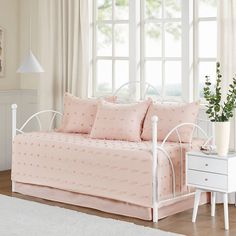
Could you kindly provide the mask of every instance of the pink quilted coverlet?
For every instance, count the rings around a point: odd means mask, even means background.
[[[18,135],[14,138],[12,165],[12,180],[18,182],[51,187],[63,190],[111,199],[130,203],[146,207],[152,207],[152,165],[151,142],[147,141],[139,142],[134,142],[107,140],[90,139],[87,135],[53,132],[37,132]],[[172,193],[172,178],[170,166],[167,159],[161,151],[158,152],[158,166],[159,198],[164,199],[170,197]],[[189,146],[185,144],[184,152],[182,153],[183,161],[183,169],[180,168],[181,158],[181,152],[177,143],[166,143],[165,148],[171,157],[174,165],[176,176],[176,192],[186,191],[186,187],[184,181],[184,170],[185,163],[184,158],[185,152]]]

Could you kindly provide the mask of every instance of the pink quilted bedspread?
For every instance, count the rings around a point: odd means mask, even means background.
[[[107,198],[130,203],[146,207],[151,207],[152,203],[152,165],[151,142],[147,141],[139,142],[133,142],[106,140],[90,139],[87,135],[52,132],[36,132],[17,135],[14,140],[13,148],[12,169],[12,180],[18,182],[51,187],[83,194]],[[172,160],[174,166],[176,178],[176,192],[186,191],[185,181],[184,180],[185,152],[190,145],[185,144],[182,154],[177,143],[167,143],[164,148],[169,154]],[[164,199],[170,197],[172,193],[172,177],[170,165],[168,160],[160,150],[158,153],[158,178],[159,198]],[[181,160],[182,155],[183,169],[180,168]]]

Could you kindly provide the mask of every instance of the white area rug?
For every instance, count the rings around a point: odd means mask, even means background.
[[[178,234],[170,233],[133,224],[115,220],[103,218],[82,213],[53,206],[46,205],[10,197],[0,195],[0,235],[3,236],[73,236],[138,236],[173,236]]]

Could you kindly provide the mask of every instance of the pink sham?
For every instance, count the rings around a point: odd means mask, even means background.
[[[143,102],[132,104],[114,104],[103,101],[99,103],[98,109],[96,117],[90,136],[91,138],[104,139],[118,140],[133,141],[137,142],[138,141],[142,141],[140,137],[144,118],[146,114],[148,108],[152,100],[148,100]]]
[[[72,95],[68,93],[65,93],[64,98],[64,111],[61,128],[57,130],[61,132],[82,133],[90,133],[91,130],[94,122],[97,111],[97,108],[99,100],[97,99],[82,99]],[[104,99],[111,102],[115,102],[116,98],[117,97],[109,97]]]
[[[158,118],[158,127],[157,131],[158,141],[163,141],[166,136],[173,128],[182,123],[195,123],[198,114],[199,108],[199,102],[192,102],[194,103],[182,104],[160,104],[162,103],[151,104],[148,110],[144,123],[143,131],[141,137],[144,140],[152,140],[152,134],[151,119],[155,114]],[[182,142],[189,142],[190,140],[193,128],[192,126],[183,126],[178,129],[180,136]],[[178,142],[179,140],[177,134],[173,133],[168,139],[168,141]]]

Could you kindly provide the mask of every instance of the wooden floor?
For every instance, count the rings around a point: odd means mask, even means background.
[[[230,230],[225,232],[224,227],[223,209],[222,204],[217,205],[216,210],[216,216],[211,218],[210,213],[210,206],[209,204],[199,207],[197,221],[194,225],[191,221],[192,209],[166,218],[161,220],[156,224],[149,222],[126,217],[109,214],[94,210],[55,202],[45,200],[13,193],[11,191],[10,171],[0,172],[0,194],[11,196],[28,200],[30,200],[50,205],[54,205],[78,211],[107,218],[111,218],[135,223],[136,224],[154,228],[158,228],[165,231],[169,231],[186,235],[201,236],[208,236],[215,235],[213,236],[226,235],[236,235],[236,208],[232,205],[229,206]]]

